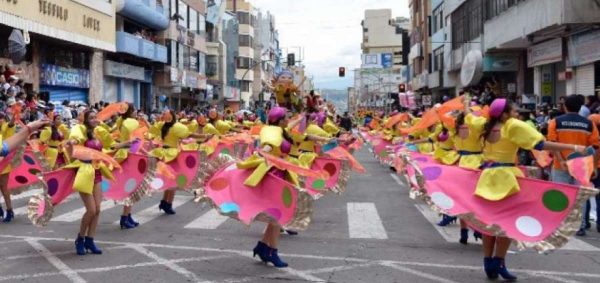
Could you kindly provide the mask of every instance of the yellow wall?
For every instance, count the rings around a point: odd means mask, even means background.
[[[44,26],[50,26],[67,32],[74,33],[89,38],[99,40],[114,45],[115,43],[115,13],[113,4],[107,4],[111,7],[108,14],[91,8],[72,0],[20,0],[15,2],[3,0],[0,5],[0,11],[9,14],[14,15],[35,22]],[[103,0],[93,0],[93,2]]]

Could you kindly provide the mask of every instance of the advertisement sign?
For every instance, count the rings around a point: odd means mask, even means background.
[[[381,58],[380,54],[362,54],[362,68],[382,68],[381,59]]]
[[[131,65],[120,63],[108,60],[105,60],[104,67],[105,75],[114,77],[123,78],[141,81],[145,81],[145,71],[143,67],[139,67]]]
[[[483,60],[483,72],[514,72],[518,71],[518,57],[514,55],[502,55],[493,54],[489,55],[486,55]]]
[[[431,106],[432,104],[432,96],[430,95],[423,95],[421,96],[422,100],[422,104],[425,106]]]
[[[382,65],[382,67],[387,69],[388,68],[392,68],[393,64],[393,54],[391,53],[382,53],[381,55],[382,61],[381,59]]]
[[[552,63],[562,61],[563,54],[562,43],[562,38],[557,38],[533,46],[528,49],[528,54],[527,58],[528,62],[528,67],[533,67]]]
[[[80,88],[89,88],[90,73],[89,70],[81,69],[76,69],[66,68],[54,65],[46,64],[42,64],[41,68],[40,77],[40,82],[42,85],[59,86],[73,87]]]
[[[568,42],[568,53],[569,61],[568,59],[569,66],[579,66],[584,65],[595,62],[600,60],[600,30],[596,30],[596,31],[579,34],[571,36]]]

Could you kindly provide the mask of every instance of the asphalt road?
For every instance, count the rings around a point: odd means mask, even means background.
[[[23,197],[14,201],[18,216],[12,224],[0,224],[0,282],[292,282],[487,282],[481,266],[482,258],[480,244],[471,242],[466,246],[458,244],[458,228],[456,224],[444,229],[436,228],[434,223],[439,217],[420,204],[410,199],[400,179],[392,177],[391,170],[380,166],[365,148],[356,155],[369,171],[364,175],[353,174],[346,193],[341,196],[328,196],[316,202],[314,218],[310,228],[296,236],[283,235],[279,253],[291,266],[283,269],[267,266],[252,258],[251,250],[261,236],[265,224],[255,223],[249,228],[236,221],[216,216],[207,207],[194,203],[191,196],[179,192],[176,201],[178,215],[168,216],[158,213],[159,196],[143,200],[134,207],[135,218],[144,222],[137,229],[121,230],[116,224],[122,208],[110,205],[103,210],[96,240],[99,246],[105,250],[103,255],[76,256],[73,240],[77,234],[82,205],[76,197],[56,209],[55,220],[43,229],[32,226],[23,213],[28,198]],[[594,230],[586,237],[575,240],[567,248],[548,255],[540,255],[531,251],[511,252],[507,260],[508,267],[518,275],[521,282],[600,282],[600,234]]]

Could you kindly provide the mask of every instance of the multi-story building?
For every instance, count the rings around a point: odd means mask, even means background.
[[[153,90],[153,74],[155,70],[163,70],[167,59],[167,47],[157,43],[157,33],[163,31],[169,27],[169,18],[168,13],[161,1],[153,0],[149,1],[133,0],[116,0],[116,7],[116,53],[105,53],[104,58],[104,74],[103,95],[101,100],[106,102],[125,101],[132,102],[137,107],[149,111],[156,108]]]
[[[175,109],[193,108],[200,105],[206,97],[206,55],[207,51],[205,26],[206,22],[206,0],[170,0],[162,1],[164,6],[168,5],[170,22],[168,27],[165,31],[158,34],[157,43],[167,46],[167,64],[161,69],[155,70],[154,77],[155,90],[153,91],[156,106],[160,108],[165,106]]]
[[[258,11],[257,15],[256,26],[254,33],[255,44],[254,55],[255,66],[254,71],[253,96],[253,101],[262,102],[269,99],[270,94],[266,86],[269,85],[275,74],[275,68],[277,64],[279,53],[278,46],[279,42],[278,37],[278,33],[275,27],[275,17],[269,12]]]
[[[431,50],[430,46],[428,18],[430,9],[430,0],[411,0],[409,3],[409,7],[411,14],[411,24],[410,45],[411,43],[409,58],[411,68],[410,73],[412,78],[411,79],[410,88],[417,93],[417,98],[419,94],[429,94],[428,81],[430,70],[430,56]]]
[[[115,4],[108,0],[94,1],[72,0],[55,0],[53,1],[4,1],[0,7],[0,35],[4,40],[0,41],[1,54],[7,54],[9,34],[15,30],[24,34],[27,44],[27,54],[21,64],[13,64],[11,58],[0,58],[0,64],[4,66],[9,65],[19,78],[24,80],[26,91],[39,91],[42,98],[58,105],[64,100],[80,103],[93,103],[99,101],[103,94],[103,52],[115,52]]]
[[[363,28],[363,38],[361,46],[363,56],[368,56],[366,64],[375,64],[382,65],[386,68],[390,67],[394,70],[399,70],[402,65],[406,65],[405,58],[403,58],[403,29],[405,32],[408,28],[408,19],[402,18],[393,19],[391,9],[381,9],[379,10],[365,10],[365,17],[361,24]]]
[[[253,96],[254,69],[255,61],[254,40],[257,11],[248,0],[227,0],[227,5],[226,9],[236,15],[239,26],[238,28],[239,44],[235,76],[238,81],[240,91],[239,102],[241,107],[248,107]],[[234,102],[236,101],[230,98],[229,102]]]

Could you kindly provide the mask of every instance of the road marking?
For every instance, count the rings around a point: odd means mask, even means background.
[[[28,243],[35,249],[52,265],[59,270],[59,272],[68,278],[75,283],[84,283],[87,282],[72,269],[57,257],[53,254],[44,246],[40,243],[34,240],[28,239],[25,241]]]
[[[217,229],[218,227],[229,219],[229,217],[221,215],[214,209],[211,209],[196,219],[185,226],[184,228],[189,229]]]
[[[157,206],[154,205],[141,211],[133,215],[133,217],[138,223],[143,224],[149,222],[158,217],[164,214],[163,212],[158,210]],[[174,200],[172,205],[173,209],[174,209],[180,206],[193,199],[193,196],[176,196]],[[119,225],[119,221],[115,221],[114,224]]]
[[[436,230],[447,242],[454,243],[458,243],[460,236],[460,226],[456,224],[449,225],[445,227],[441,227],[436,224],[441,218],[440,218],[439,214],[431,210],[427,205],[423,204],[415,204],[415,206],[432,225]],[[598,248],[574,237],[571,237],[568,243],[559,250],[591,251],[592,252],[600,251],[600,248]],[[469,232],[469,244],[481,245],[483,243],[480,241],[473,241],[474,238],[471,229]]]
[[[199,282],[201,280],[194,273],[166,259],[161,257],[147,249],[143,247],[139,246],[132,246],[131,248],[148,257],[152,259],[156,262],[178,273],[195,282]]]
[[[51,221],[58,222],[72,222],[76,221],[81,220],[82,217],[86,210],[85,207],[81,207],[83,208],[76,209],[58,216],[53,218]],[[111,200],[104,200],[101,204],[101,211],[109,210],[110,209],[116,206],[115,202]]]
[[[430,274],[426,273],[413,269],[401,266],[399,266],[391,262],[382,262],[381,265],[385,266],[404,272],[412,274],[416,276],[434,281],[438,282],[447,283],[456,283],[458,282],[454,281],[444,278]]]
[[[347,203],[347,209],[350,238],[371,239],[387,239],[388,237],[374,203]]]
[[[15,216],[20,215],[26,215],[27,213],[28,207],[28,203],[25,204],[25,205],[18,208],[14,209],[14,212]],[[77,196],[73,194],[68,197],[64,201],[59,204],[62,205],[73,200],[73,199],[77,198]]]
[[[405,188],[406,188],[407,184],[402,180],[404,179],[400,179],[400,177],[395,173],[390,173],[390,176],[397,182],[400,187]]]
[[[580,281],[572,280],[560,277],[559,277],[555,275],[550,276],[550,275],[532,274],[534,276],[545,278],[554,281],[566,283],[583,283]]]
[[[29,197],[33,196],[39,193],[43,192],[43,190],[29,190],[16,195],[11,195],[11,201],[13,201]]]

